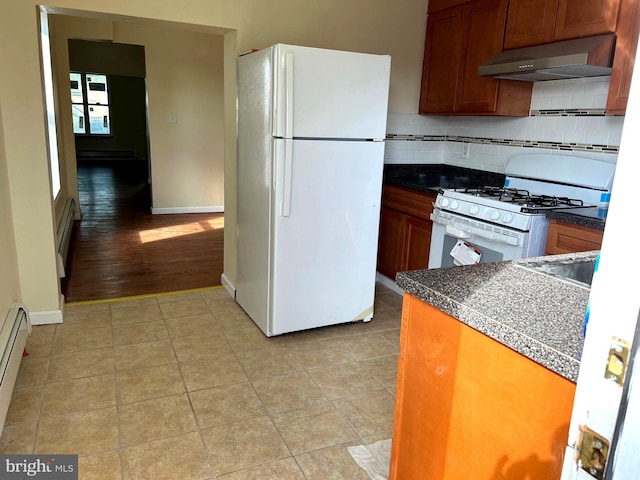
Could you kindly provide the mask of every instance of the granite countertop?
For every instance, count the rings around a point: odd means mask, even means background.
[[[504,186],[505,175],[496,173],[451,165],[441,164],[385,164],[383,184],[402,187],[430,194],[436,195],[441,188],[455,188],[478,187],[486,185],[495,186]]]
[[[607,210],[600,209],[596,207],[589,208],[560,209],[547,212],[546,216],[551,219],[555,219],[561,222],[592,228],[600,230],[604,230],[607,214]]]
[[[524,268],[524,264],[551,259],[569,260],[594,259],[598,252],[585,252],[475,265],[403,272],[397,274],[396,283],[407,292],[556,373],[573,382],[577,382],[584,339],[583,335],[584,321],[590,288]]]

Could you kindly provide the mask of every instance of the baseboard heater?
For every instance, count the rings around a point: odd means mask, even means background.
[[[57,249],[57,256],[59,276],[61,278],[65,277],[65,268],[71,237],[72,230],[76,212],[76,207],[74,199],[70,198],[65,204],[62,216],[58,224],[57,233],[58,248]]]
[[[31,332],[31,326],[27,310],[23,306],[14,304],[10,309],[0,329],[0,435],[5,422],[16,379],[28,336]]]

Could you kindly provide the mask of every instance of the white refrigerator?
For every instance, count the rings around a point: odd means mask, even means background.
[[[267,336],[360,320],[369,321],[373,315],[377,247],[391,57],[279,44],[271,47],[241,56],[238,61],[237,259],[236,301]]]

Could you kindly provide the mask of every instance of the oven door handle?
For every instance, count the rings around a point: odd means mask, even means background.
[[[468,239],[472,237],[472,235],[460,229],[450,225],[446,225],[445,228],[445,232],[449,235],[455,237],[459,239]]]

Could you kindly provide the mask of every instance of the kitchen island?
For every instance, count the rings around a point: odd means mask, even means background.
[[[474,478],[560,478],[583,342],[583,327],[589,292],[588,286],[534,271],[529,265],[546,261],[549,257],[399,273],[396,282],[405,290],[391,460],[390,478],[397,480],[416,478],[445,479]],[[559,260],[593,260],[597,251],[552,257]]]

